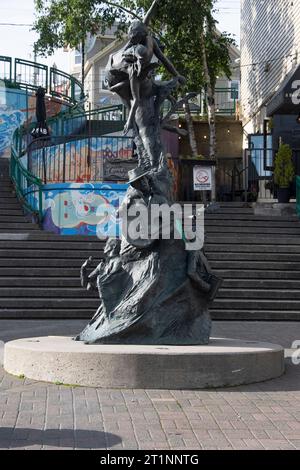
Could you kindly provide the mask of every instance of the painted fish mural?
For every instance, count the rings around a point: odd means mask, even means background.
[[[120,230],[120,221],[117,215],[118,209],[125,195],[128,185],[124,184],[86,183],[82,184],[76,183],[64,183],[60,184],[48,184],[43,187],[43,202],[44,214],[43,229],[63,235],[96,235],[100,238],[103,239],[109,236],[119,236]]]

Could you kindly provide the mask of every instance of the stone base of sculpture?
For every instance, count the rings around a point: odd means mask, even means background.
[[[5,344],[4,367],[7,372],[18,376],[22,375],[28,378],[41,381],[102,388],[173,389],[195,389],[232,386],[263,381],[278,377],[284,372],[284,351],[282,347],[273,344],[220,338],[211,338],[209,346],[156,346],[134,345],[103,345],[98,344],[86,346],[83,342],[77,342],[68,337],[58,337],[52,336],[14,340]]]

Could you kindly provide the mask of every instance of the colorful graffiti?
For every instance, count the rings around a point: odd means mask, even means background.
[[[72,183],[64,183],[60,184],[48,184],[43,187],[43,199],[44,217],[43,226],[44,230],[50,231],[62,235],[95,235],[99,238],[103,239],[109,236],[119,236],[120,226],[120,222],[117,215],[117,210],[125,195],[128,185],[124,184],[84,183],[86,184]]]
[[[44,181],[46,176],[46,183],[63,182],[75,182],[79,183],[84,182],[110,180],[108,176],[109,174],[106,167],[113,162],[118,161],[121,163],[132,158],[132,139],[125,137],[94,137],[72,141],[55,145],[55,139],[50,140],[50,144],[41,148],[31,150],[29,154],[29,170],[35,175]],[[119,172],[120,176],[119,180],[126,179],[129,168],[125,168],[125,173]],[[118,180],[117,177],[112,180]]]
[[[12,138],[14,131],[23,124],[27,125],[34,121],[35,121],[35,107],[36,99],[34,93],[28,93],[24,90],[6,87],[4,82],[0,82],[0,157],[9,157]],[[46,106],[47,116],[51,117],[55,115],[63,109],[62,104],[58,101],[54,99],[46,100]]]

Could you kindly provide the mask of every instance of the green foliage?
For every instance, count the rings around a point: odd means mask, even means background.
[[[287,144],[281,144],[275,158],[274,173],[274,179],[275,183],[281,188],[288,188],[290,184],[293,180],[295,176],[295,172],[293,163],[292,158],[292,151],[291,147]]]
[[[215,0],[166,0],[159,3],[157,14],[151,24],[154,33],[160,32],[160,38],[165,48],[165,53],[171,60],[179,72],[187,78],[184,92],[199,91],[207,85],[203,67],[202,52],[203,44],[206,52],[211,84],[214,89],[218,75],[224,74],[230,79],[230,65],[229,46],[235,44],[234,40],[226,33],[220,34],[216,32],[216,21],[213,17],[213,11]],[[131,9],[141,16],[152,5],[152,0],[123,0],[121,4]],[[163,78],[168,78],[166,72],[162,69]],[[200,41],[203,37],[204,43]]]
[[[202,46],[201,37],[203,37],[207,56],[211,83],[214,87],[218,75],[224,74],[230,77],[230,68],[229,45],[234,44],[234,40],[225,33],[220,34],[216,33],[216,22],[213,17],[213,8],[215,0],[165,0],[160,2],[157,12],[151,23],[151,28],[164,46],[166,55],[170,58],[179,72],[186,77],[187,81],[184,91],[198,91],[206,86],[202,58]],[[126,25],[135,16],[143,17],[145,13],[151,5],[153,0],[117,0],[113,1],[81,0],[35,0],[35,5],[37,16],[33,29],[39,34],[39,38],[35,44],[35,50],[38,54],[46,56],[53,53],[55,49],[66,46],[77,47],[84,41],[88,33],[94,34],[99,31],[103,31],[117,22],[119,26],[119,34],[126,30]],[[162,67],[161,72],[164,78],[169,78]],[[128,14],[128,10],[132,12],[132,15]]]
[[[44,56],[53,54],[54,50],[65,46],[69,46],[73,48],[78,47],[85,39],[88,33],[93,34],[100,32],[104,32],[105,28],[111,27],[118,19],[120,31],[123,29],[126,18],[124,11],[118,9],[113,5],[106,1],[84,0],[35,0],[36,18],[33,29],[39,34],[39,38],[35,44],[35,52],[40,55]]]
[[[8,79],[5,79],[3,80],[6,88],[16,89],[20,89],[20,85]]]

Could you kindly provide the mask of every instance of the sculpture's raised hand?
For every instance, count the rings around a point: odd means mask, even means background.
[[[180,75],[178,75],[178,83],[181,85],[185,85],[186,83],[186,78],[184,76]]]
[[[81,283],[82,287],[86,288],[88,284],[88,274],[87,272],[88,270],[91,266],[93,259],[91,255],[83,264],[81,267],[80,274]]]

